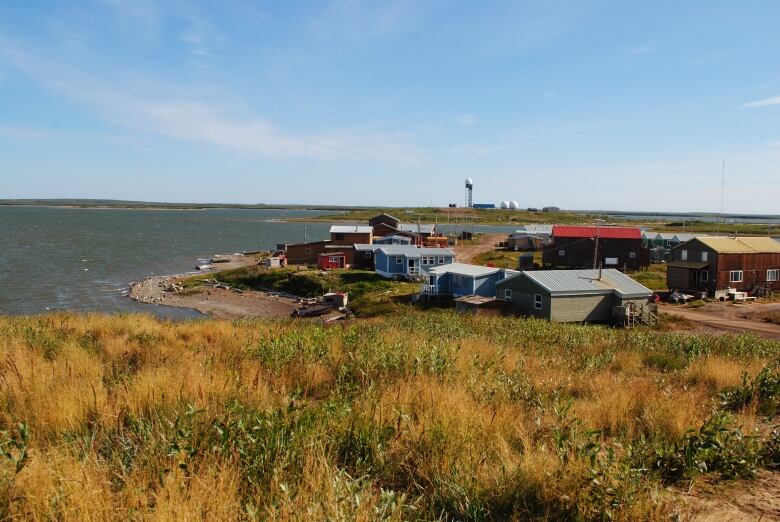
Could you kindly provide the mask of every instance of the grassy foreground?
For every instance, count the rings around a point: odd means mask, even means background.
[[[665,519],[680,508],[673,484],[685,489],[696,480],[748,480],[759,468],[775,469],[780,463],[780,437],[770,428],[778,413],[780,344],[751,337],[712,337],[552,324],[531,320],[463,317],[447,312],[411,312],[390,318],[375,318],[327,329],[315,322],[201,321],[168,324],[146,316],[53,315],[24,318],[0,318],[1,384],[0,425],[0,516],[35,520],[132,519],[220,520],[251,519],[369,520],[446,519]]]

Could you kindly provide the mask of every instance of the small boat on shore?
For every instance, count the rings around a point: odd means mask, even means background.
[[[305,318],[306,317],[315,317],[323,315],[327,313],[334,308],[330,305],[323,305],[306,306],[300,307],[295,310],[291,313],[291,317]]]

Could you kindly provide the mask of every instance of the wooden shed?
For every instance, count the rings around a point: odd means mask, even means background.
[[[345,253],[340,251],[336,252],[329,252],[318,254],[318,267],[323,270],[344,269],[348,267]]]

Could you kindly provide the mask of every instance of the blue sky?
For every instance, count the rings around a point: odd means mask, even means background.
[[[780,2],[584,2],[358,1],[289,2],[142,0],[0,2],[0,198],[78,197],[168,201],[395,205],[462,204],[464,177],[475,179],[475,202],[515,199],[523,206],[557,205],[564,208],[682,211],[719,211],[721,160],[726,160],[726,212],[780,213]]]

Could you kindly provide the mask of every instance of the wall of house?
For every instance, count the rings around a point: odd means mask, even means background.
[[[693,270],[688,268],[668,266],[667,269],[667,285],[670,290],[689,290],[693,284]]]
[[[331,233],[331,244],[336,245],[344,245],[365,244],[372,244],[372,233]]]
[[[550,320],[557,322],[609,322],[612,318],[612,308],[614,301],[614,294],[610,293],[606,295],[553,296],[552,300]]]
[[[354,268],[367,269],[374,269],[374,255],[372,251],[358,251],[353,249],[352,254],[352,265]]]
[[[749,254],[719,254],[717,258],[717,289],[734,288],[740,291],[749,291],[759,284],[763,285],[767,283],[767,270],[774,269],[780,269],[780,253],[753,253]],[[730,282],[730,273],[734,270],[743,270],[743,281],[738,283]],[[773,282],[773,288],[780,291],[780,282]]]
[[[496,285],[496,297],[509,303],[509,308],[512,313],[527,316],[549,319],[551,310],[551,300],[546,291],[527,278],[522,276],[517,276],[500,281]],[[542,295],[542,308],[538,309],[534,308],[534,297],[537,293]],[[509,289],[513,292],[510,299],[505,298],[505,289]]]
[[[558,267],[577,268],[592,268],[595,243],[595,239],[558,237],[553,239],[553,244],[545,249],[543,256],[544,264]],[[642,246],[642,239],[622,239],[600,238],[599,243],[599,254],[598,259],[604,267],[612,267],[620,269],[638,269],[649,265],[649,252]],[[617,265],[608,265],[606,262],[607,258],[617,258]],[[560,255],[561,250],[565,253]],[[633,252],[634,257],[630,257]]]
[[[328,242],[324,241],[319,242],[305,243],[289,245],[286,246],[286,254],[288,258],[288,262],[294,264],[317,264],[318,254],[323,253]]]
[[[478,295],[486,297],[494,297],[496,294],[496,284],[502,277],[502,272],[496,272],[496,273],[487,275],[482,277],[476,278],[474,282],[475,286],[473,293],[474,295]]]
[[[671,261],[703,262],[703,253],[706,253],[706,262],[710,265],[702,270],[708,270],[707,282],[697,282],[696,269],[674,268],[670,266],[667,270],[667,281],[669,289],[674,289],[694,291],[707,291],[710,295],[714,294],[717,284],[718,254],[703,243],[697,240],[692,240],[671,249]],[[687,252],[686,259],[683,259],[683,251]]]

